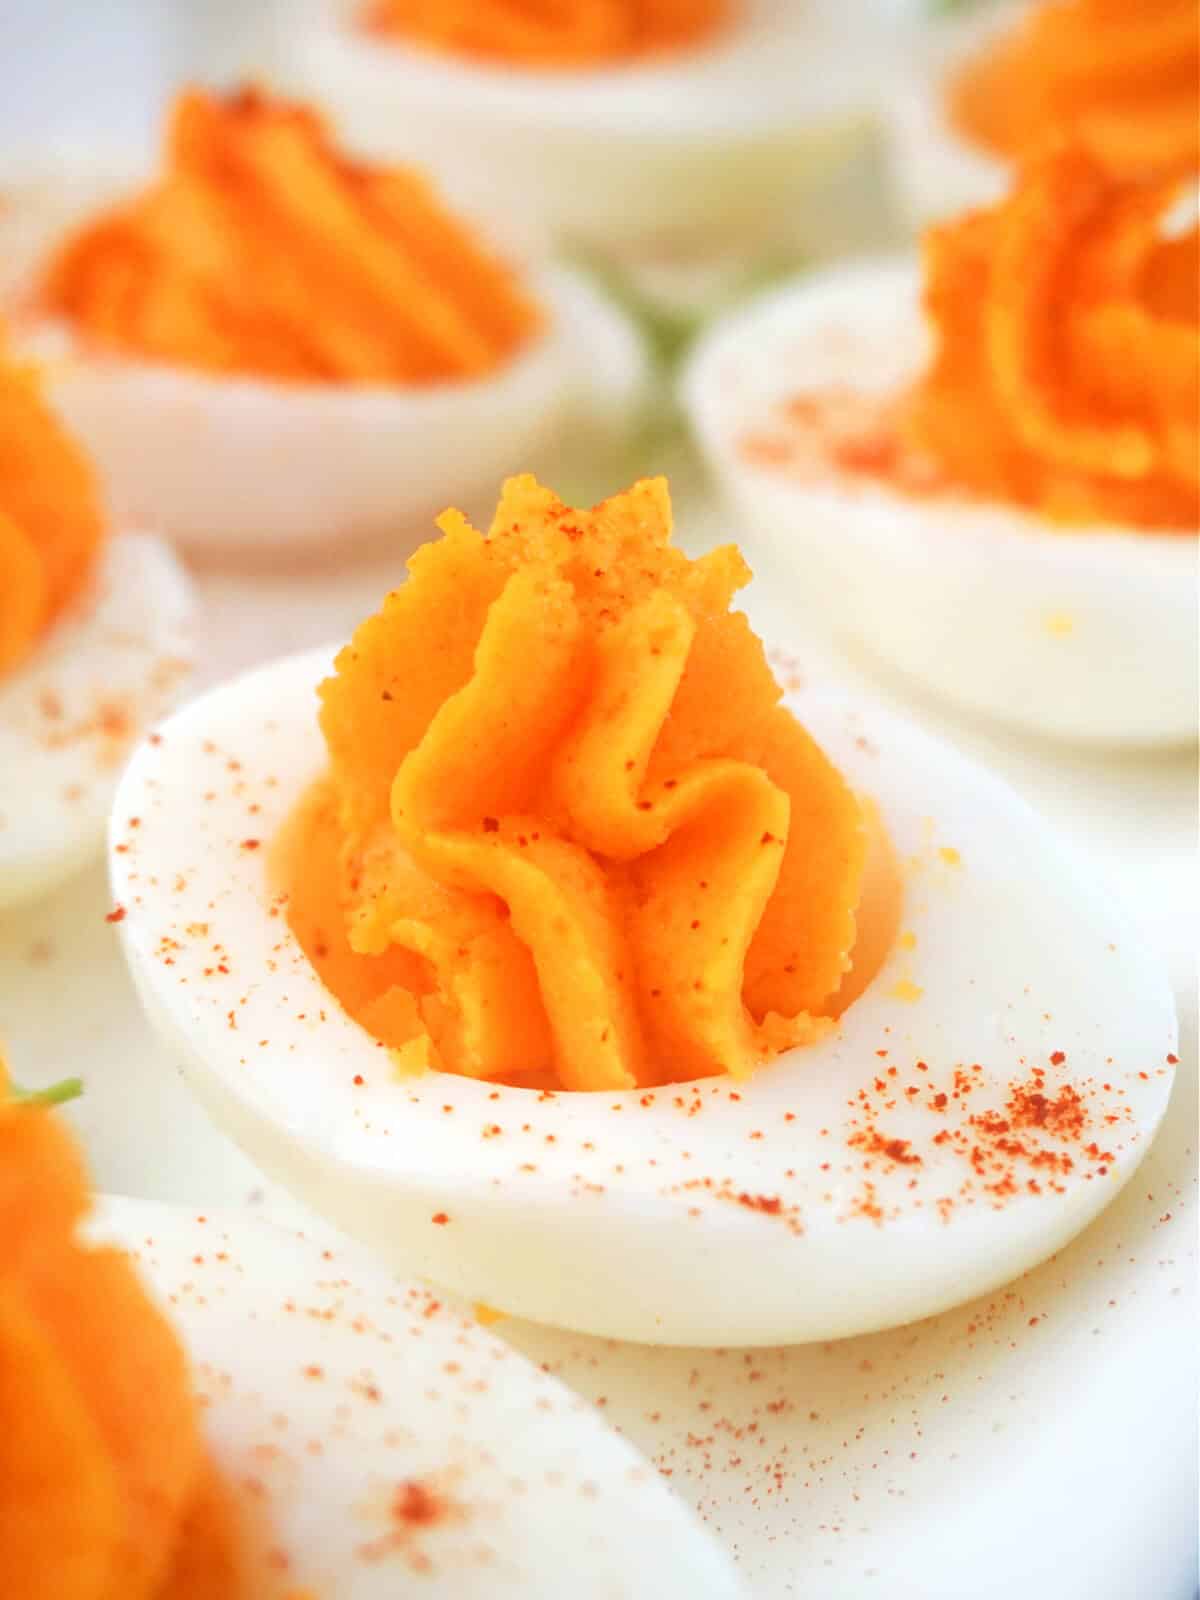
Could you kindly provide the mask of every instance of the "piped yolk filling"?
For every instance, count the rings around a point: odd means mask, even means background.
[[[65,243],[44,274],[40,295],[44,310],[65,317],[93,347],[184,367],[284,381],[415,385],[485,376],[509,361],[538,328],[540,316],[507,267],[491,257],[466,227],[445,210],[424,180],[407,169],[378,169],[354,163],[334,149],[322,120],[309,109],[246,90],[224,98],[193,89],[181,95],[170,118],[164,175],[144,193],[97,218]]]
[[[900,407],[902,434],[915,449],[928,453],[952,482],[986,496],[1027,505],[1062,523],[1102,523],[1195,533],[1200,516],[1200,233],[1166,237],[1162,221],[1180,193],[1174,181],[1128,182],[1111,175],[1093,155],[1076,146],[1045,151],[1022,169],[1010,197],[994,208],[930,230],[925,243],[925,304],[938,346],[930,368]]]
[[[366,25],[377,32],[407,37],[442,53],[538,69],[574,69],[614,64],[700,45],[720,30],[729,18],[730,0],[376,0],[365,12]]]
[[[434,1067],[485,1079],[580,1089],[616,1089],[722,1073],[744,1076],[763,1058],[820,1036],[885,957],[899,917],[898,875],[883,829],[789,711],[746,619],[728,606],[750,574],[732,546],[693,561],[672,547],[667,485],[650,480],[588,511],[569,508],[527,476],[509,481],[486,539],[454,511],[439,519],[443,537],[417,551],[408,579],[356,633],[320,692],[330,771],[300,802],[275,844],[274,868],[296,937],[341,1005],[413,1070]]]
[[[44,402],[34,372],[9,362],[0,348],[0,675],[16,666],[31,652],[45,631],[73,601],[90,576],[104,531],[96,484],[89,465]]]
[[[1015,30],[966,66],[949,88],[951,118],[966,136],[1006,157],[1024,157],[1049,136],[1068,136],[1086,145],[1112,170],[1125,177],[1186,174],[1200,169],[1200,25],[1194,0],[1050,0],[1033,11]]]
[[[245,1592],[232,1496],[205,1455],[186,1355],[169,1324],[147,1296],[126,1256],[113,1249],[84,1247],[75,1236],[90,1199],[76,1144],[53,1113],[9,1100],[4,1065],[0,1059],[0,1417],[0,1593],[70,1600],[234,1600]]]
[[[836,475],[879,483],[908,498],[970,497],[1025,508],[1059,528],[1105,526],[1193,536],[1200,525],[1200,231],[1172,231],[1164,222],[1180,195],[1176,181],[1130,182],[1114,177],[1081,147],[1047,148],[1020,168],[1012,193],[998,205],[930,230],[925,239],[925,309],[936,351],[921,377],[906,390],[881,393],[843,386],[802,391],[777,406],[769,426],[742,436],[740,452],[749,464],[817,483]]]

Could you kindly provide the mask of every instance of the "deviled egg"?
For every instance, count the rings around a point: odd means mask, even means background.
[[[192,703],[131,764],[112,819],[111,881],[126,950],[142,1000],[204,1104],[263,1168],[385,1257],[503,1310],[612,1337],[677,1344],[761,1344],[836,1337],[917,1318],[990,1289],[1057,1250],[1119,1191],[1151,1141],[1171,1088],[1176,1026],[1168,983],[1104,892],[1007,788],[914,731],[866,708],[778,686],[732,594],[749,575],[731,546],[691,562],[672,548],[666,485],[648,482],[589,511],[565,506],[530,479],[509,482],[486,540],[450,512],[408,578],[335,660],[324,652],[281,661]]]
[[[523,242],[568,241],[635,261],[648,255],[693,261],[736,248],[750,255],[786,235],[807,181],[860,146],[867,135],[876,34],[869,7],[819,0],[621,0],[553,6],[439,5],[341,0],[314,0],[289,21],[286,73],[330,110],[352,147],[376,159],[417,161],[434,170],[457,198]]]
[[[584,1597],[638,1596],[647,1582],[664,1593],[732,1600],[743,1592],[728,1558],[631,1447],[611,1434],[584,1404],[428,1289],[389,1280],[349,1255],[249,1221],[122,1199],[105,1201],[92,1216],[78,1152],[51,1112],[8,1100],[0,1067],[0,1146],[5,1183],[0,1205],[0,1578],[4,1594],[106,1600],[369,1600],[400,1595],[560,1597],[566,1585]]]
[[[1122,176],[1175,175],[1200,170],[1200,33],[1192,0],[1042,0],[1035,4],[991,3],[925,24],[910,50],[901,52],[898,71],[883,104],[889,127],[892,176],[905,214],[915,227],[1001,198],[1014,165],[1043,143],[1063,136],[1080,141]]]
[[[185,632],[190,606],[186,580],[168,549],[151,535],[107,531],[89,464],[43,400],[38,374],[0,353],[0,909],[48,891],[99,852],[119,770],[131,748],[175,701],[190,668]]]
[[[1151,745],[1191,741],[1196,733],[1196,538],[1200,525],[1200,334],[1195,293],[1198,233],[1169,227],[1178,186],[1116,179],[1083,149],[1063,146],[1030,161],[1001,205],[930,231],[923,260],[868,261],[799,280],[716,326],[696,350],[683,382],[684,403],[705,455],[739,513],[770,550],[778,570],[803,581],[836,630],[881,663],[958,706],[1052,736],[1097,742]]]
[[[622,315],[580,279],[566,272],[523,277],[498,260],[413,171],[356,165],[336,149],[315,113],[247,89],[224,98],[196,90],[182,93],[172,113],[161,177],[58,239],[26,282],[15,309],[24,345],[48,360],[49,395],[98,463],[115,517],[149,522],[191,548],[275,561],[288,549],[385,539],[404,552],[406,535],[451,498],[471,498],[513,458],[535,459],[578,433],[602,449],[617,444],[614,419],[633,413],[645,372],[642,347]]]

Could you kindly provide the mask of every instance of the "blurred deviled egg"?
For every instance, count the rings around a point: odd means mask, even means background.
[[[291,71],[304,89],[327,107],[352,146],[376,158],[420,161],[438,174],[456,197],[517,238],[588,246],[615,258],[701,259],[732,250],[751,255],[786,234],[807,180],[861,146],[868,124],[874,35],[868,6],[831,0],[572,0],[553,5],[470,0],[451,6],[420,0],[313,0],[289,22]]]
[[[851,265],[796,282],[713,328],[694,356],[684,382],[685,404],[708,459],[736,506],[785,571],[806,588],[842,635],[918,684],[965,709],[1049,735],[1095,742],[1151,745],[1189,742],[1196,733],[1196,554],[1200,515],[1200,350],[1197,229],[1173,227],[1179,184],[1121,179],[1080,147],[1056,146],[1027,162],[1004,202],[930,231],[923,258]]]
[[[93,1214],[78,1152],[50,1110],[8,1100],[0,1070],[0,1411],[0,1587],[5,1595],[85,1600],[396,1600],[396,1596],[556,1600],[568,1589],[586,1600],[635,1599],[649,1583],[660,1593],[732,1600],[743,1593],[730,1561],[632,1448],[608,1432],[582,1402],[427,1289],[395,1282],[343,1253],[235,1216],[209,1216],[126,1199],[103,1201]]]
[[[160,715],[173,705],[190,668],[185,630],[191,605],[185,580],[169,550],[153,536],[107,530],[91,468],[46,403],[37,372],[16,362],[7,346],[0,349],[0,909],[52,889],[99,852],[119,770],[128,752]]]
[[[94,457],[116,516],[146,520],[190,548],[274,561],[291,549],[389,538],[403,552],[405,535],[450,499],[471,497],[514,457],[529,461],[576,433],[606,443],[615,408],[628,415],[643,377],[641,348],[622,315],[567,272],[526,278],[499,261],[414,171],[355,164],[338,151],[314,112],[247,89],[223,98],[195,89],[181,94],[172,113],[160,177],[61,237],[26,283],[19,307],[21,338],[50,361],[49,395]]]
[[[909,51],[902,51],[883,108],[889,126],[891,171],[902,208],[914,227],[1002,197],[1013,167],[1049,140],[1068,138],[1082,143],[1122,177],[1171,176],[1200,170],[1200,29],[1193,0],[1045,0],[1018,6],[1002,0],[925,23]]]
[[[733,597],[750,575],[731,545],[692,561],[673,548],[666,484],[650,480],[590,510],[571,508],[527,477],[509,481],[486,539],[455,514],[332,665],[326,652],[282,661],[193,702],[131,764],[112,819],[111,881],[127,955],[144,1004],[204,1105],[265,1169],[387,1258],[503,1310],[594,1333],[676,1345],[768,1344],[840,1337],[921,1317],[995,1287],[1060,1248],[1116,1194],[1148,1147],[1171,1090],[1176,1028],[1168,984],[1106,895],[1006,787],[911,729],[831,696],[781,690]]]

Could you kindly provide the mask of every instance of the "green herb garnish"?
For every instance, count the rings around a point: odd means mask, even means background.
[[[10,1079],[7,1086],[8,1091],[7,1098],[16,1104],[55,1106],[63,1104],[75,1099],[83,1094],[83,1081],[76,1077],[64,1079],[43,1089],[31,1090],[23,1088]]]

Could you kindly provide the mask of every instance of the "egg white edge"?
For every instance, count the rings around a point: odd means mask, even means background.
[[[38,837],[31,846],[18,843],[18,830],[0,824],[0,913],[48,892],[101,853],[110,807],[126,755],[105,749],[102,739],[85,729],[96,714],[96,694],[116,695],[129,715],[130,746],[178,702],[190,677],[192,661],[189,624],[193,608],[189,580],[167,544],[152,535],[120,532],[108,536],[94,575],[80,601],[52,627],[30,655],[0,681],[0,815],[39,812]],[[89,657],[107,674],[101,682],[78,675],[78,664]],[[72,801],[63,798],[71,786],[83,791]],[[162,688],[148,681],[161,671]],[[82,768],[88,768],[88,782],[79,782]]]

